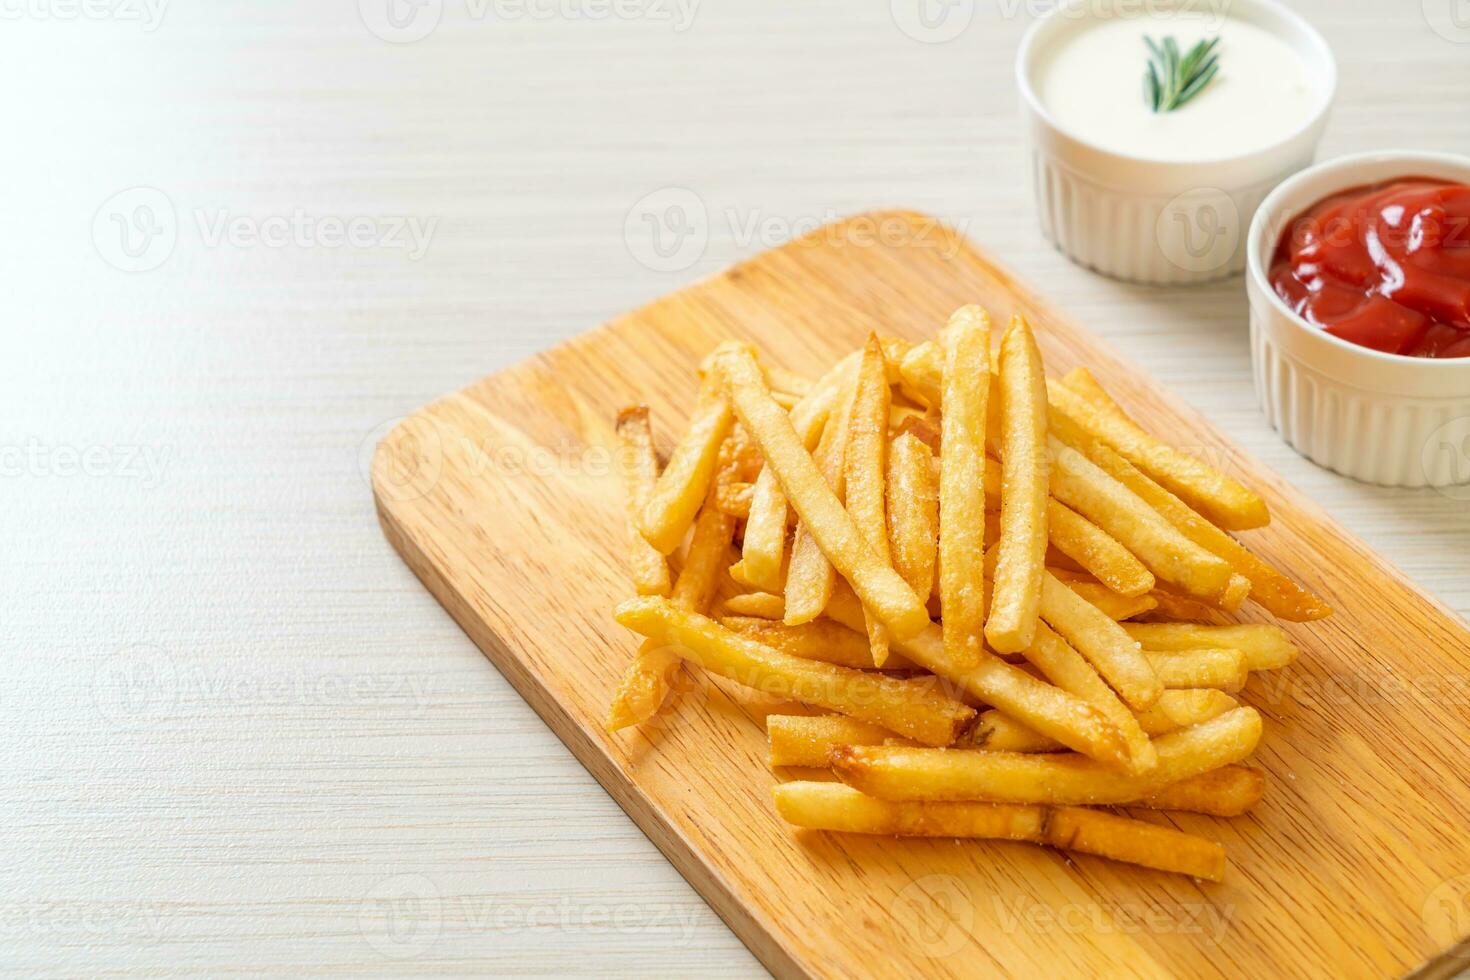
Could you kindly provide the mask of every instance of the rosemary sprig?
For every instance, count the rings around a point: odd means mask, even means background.
[[[1151,54],[1144,83],[1145,101],[1155,113],[1173,111],[1183,106],[1207,86],[1219,71],[1218,36],[1207,41],[1202,40],[1181,57],[1179,46],[1174,36],[1166,36],[1160,43],[1145,35],[1144,40]]]

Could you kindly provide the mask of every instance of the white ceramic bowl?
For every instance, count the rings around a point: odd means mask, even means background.
[[[1119,154],[1089,143],[1067,132],[1049,112],[1038,94],[1038,74],[1051,48],[1100,17],[1138,15],[1140,0],[1066,0],[1030,26],[1018,52],[1017,75],[1037,206],[1044,235],[1077,263],[1118,279],[1157,285],[1205,282],[1235,274],[1245,266],[1244,231],[1261,200],[1284,178],[1312,162],[1336,89],[1336,65],[1326,41],[1300,17],[1272,0],[1231,0],[1220,8],[1228,17],[1253,23],[1283,39],[1299,53],[1318,82],[1318,101],[1307,121],[1286,140],[1240,156],[1203,161],[1169,162]],[[1200,10],[1199,0],[1148,0],[1148,8]]]
[[[1267,274],[1280,237],[1292,220],[1325,196],[1355,187],[1410,176],[1429,176],[1470,184],[1470,157],[1416,152],[1388,152],[1350,156],[1319,164],[1285,181],[1266,198],[1255,216],[1248,235],[1247,289],[1249,294],[1251,347],[1256,388],[1266,415],[1288,444],[1317,464],[1361,481],[1390,486],[1444,488],[1470,482],[1470,358],[1436,360],[1388,354],[1352,344],[1309,324],[1276,295]]]

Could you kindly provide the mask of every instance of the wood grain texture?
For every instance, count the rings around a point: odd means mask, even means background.
[[[860,216],[751,260],[439,401],[414,415],[385,438],[373,461],[373,481],[383,530],[411,567],[518,690],[761,960],[779,976],[974,975],[1128,971],[1141,976],[1387,975],[1435,963],[1465,936],[1463,899],[1470,890],[1470,850],[1465,847],[1470,790],[1459,776],[1470,735],[1470,632],[1454,614],[1419,592],[1308,499],[1239,451],[1195,412],[1110,354],[1100,342],[933,219],[906,211]],[[718,682],[687,678],[666,718],[642,733],[605,734],[599,721],[637,639],[611,623],[610,609],[626,594],[622,500],[608,452],[613,414],[625,402],[648,401],[665,447],[692,404],[695,364],[720,339],[750,339],[777,364],[810,374],[858,344],[870,329],[926,338],[961,302],[982,302],[999,322],[1016,310],[1031,318],[1053,375],[1085,363],[1142,423],[1266,491],[1274,521],[1246,538],[1260,553],[1326,597],[1339,611],[1324,623],[1288,627],[1306,652],[1294,668],[1253,679],[1244,696],[1268,718],[1258,761],[1270,778],[1267,798],[1252,815],[1232,821],[1180,814],[1171,823],[1226,843],[1233,864],[1225,884],[1209,885],[1019,845],[913,841],[793,834],[773,814],[760,717],[775,705]]]

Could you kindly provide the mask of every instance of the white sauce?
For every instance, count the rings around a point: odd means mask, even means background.
[[[1065,131],[1089,143],[1126,155],[1164,161],[1194,161],[1227,158],[1261,149],[1291,136],[1311,116],[1320,96],[1303,58],[1287,42],[1250,22],[1198,13],[1162,13],[1150,16],[1124,16],[1092,21],[1055,45],[1038,68],[1038,90],[1042,102]],[[1150,55],[1143,36],[1160,41],[1166,36],[1176,37],[1183,55],[1199,40],[1219,36],[1220,71],[1204,90],[1175,111],[1154,113],[1144,98],[1144,80]]]

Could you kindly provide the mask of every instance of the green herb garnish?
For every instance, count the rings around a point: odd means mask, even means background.
[[[1219,71],[1219,54],[1214,52],[1220,38],[1199,42],[1181,58],[1178,42],[1171,36],[1166,37],[1159,43],[1145,35],[1144,40],[1151,54],[1145,79],[1145,100],[1155,113],[1173,111],[1183,106],[1207,86]]]

